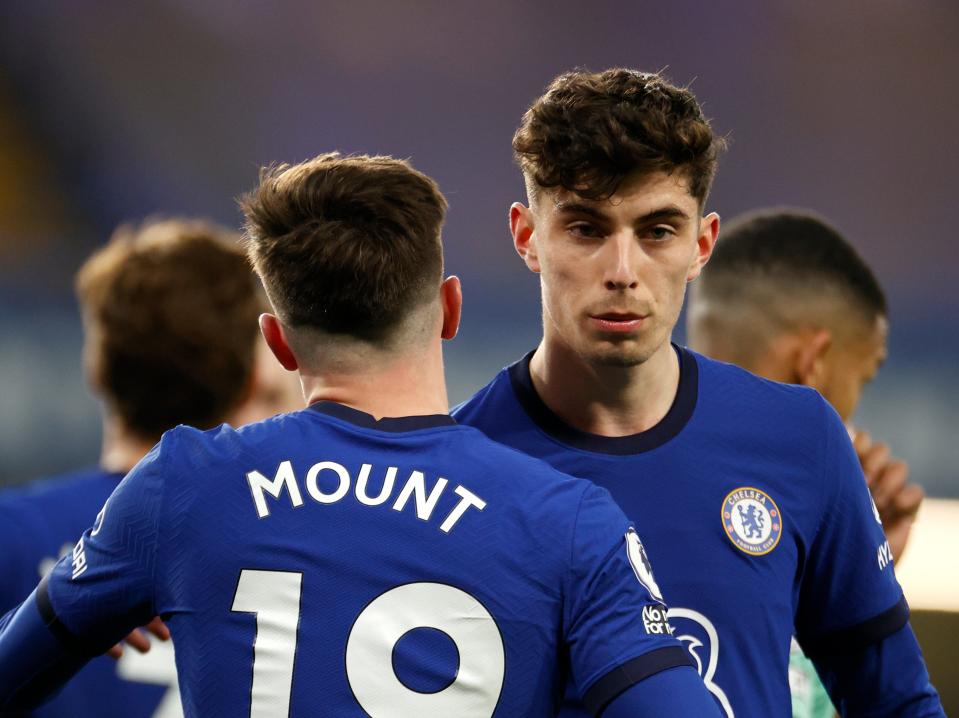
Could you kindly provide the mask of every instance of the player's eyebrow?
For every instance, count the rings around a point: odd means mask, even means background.
[[[676,219],[687,221],[690,219],[689,215],[679,207],[672,205],[651,211],[637,218],[634,224],[644,224],[657,221]],[[602,211],[593,205],[575,201],[560,200],[554,204],[557,212],[565,214],[583,214],[599,219],[607,219],[607,215]]]
[[[605,219],[606,217],[602,211],[593,206],[581,202],[561,200],[555,203],[555,208],[557,212],[565,214],[584,214],[599,219]]]
[[[659,209],[655,210],[637,219],[637,223],[645,223],[664,220],[675,219],[687,221],[691,218],[687,213],[678,207],[672,205]]]

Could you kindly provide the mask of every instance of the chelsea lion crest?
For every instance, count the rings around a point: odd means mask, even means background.
[[[782,515],[777,505],[767,493],[752,487],[740,487],[729,493],[723,501],[722,510],[722,519],[725,532],[730,541],[738,548],[749,555],[758,556],[767,554],[775,548],[781,538],[783,526]]]

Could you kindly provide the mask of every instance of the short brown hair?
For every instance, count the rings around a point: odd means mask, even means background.
[[[331,152],[294,166],[283,164],[262,169],[258,188],[240,200],[246,221],[249,254],[282,321],[293,327],[311,327],[330,333],[351,335],[370,340],[383,339],[416,306],[435,295],[441,279],[443,262],[440,232],[447,205],[434,180],[413,169],[407,162],[383,156],[346,156]]]
[[[525,176],[539,187],[548,188],[560,187],[588,199],[605,199],[613,195],[625,177],[635,172],[680,171],[688,178],[691,194],[703,205],[709,191],[724,141],[715,135],[692,93],[674,86],[657,74],[616,68],[597,73],[575,71],[558,76],[527,111],[513,139],[515,156]]]
[[[107,245],[90,257],[77,274],[76,288],[87,330],[87,358],[92,376],[109,407],[130,430],[146,438],[155,438],[179,423],[206,429],[224,420],[227,412],[236,406],[247,392],[252,373],[258,329],[257,318],[265,303],[235,233],[204,221],[172,219],[119,228]]]

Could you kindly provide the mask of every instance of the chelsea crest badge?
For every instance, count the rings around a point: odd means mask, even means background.
[[[722,519],[725,532],[730,541],[740,550],[750,555],[759,556],[769,553],[776,547],[781,537],[783,528],[782,515],[777,505],[767,493],[752,487],[740,487],[729,493],[724,500],[722,506]]]

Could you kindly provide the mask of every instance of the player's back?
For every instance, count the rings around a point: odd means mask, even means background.
[[[566,668],[583,688],[623,664],[684,665],[689,660],[665,627],[665,609],[636,578],[644,573],[627,556],[629,523],[602,490],[492,442],[475,429],[459,426],[445,415],[379,420],[338,404],[322,403],[235,431],[228,427],[204,433],[182,427],[166,434],[162,442],[124,481],[83,548],[88,569],[69,590],[98,592],[96,584],[111,573],[124,573],[127,590],[105,592],[111,596],[152,591],[150,610],[165,616],[173,632],[185,712],[194,716],[244,715],[263,716],[551,716],[562,691]],[[79,601],[67,601],[63,589],[51,586],[53,607],[69,627],[88,621]],[[117,566],[108,547],[119,541],[139,557],[132,565]],[[129,611],[130,598],[120,598],[114,612]],[[599,687],[590,700],[610,700]]]

